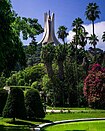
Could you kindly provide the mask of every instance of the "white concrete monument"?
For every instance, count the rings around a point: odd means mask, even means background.
[[[37,44],[41,44],[43,46],[49,43],[54,43],[54,45],[57,45],[61,43],[57,40],[57,39],[55,35],[54,26],[54,13],[52,13],[51,17],[50,14],[50,10],[49,13],[45,13],[44,16],[44,32],[42,40]]]

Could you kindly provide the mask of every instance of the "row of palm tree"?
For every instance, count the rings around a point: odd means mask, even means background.
[[[96,50],[96,47],[98,40],[99,42],[98,38],[99,37],[95,35],[95,32],[94,23],[97,18],[100,18],[99,15],[101,13],[99,9],[99,6],[95,3],[89,3],[87,7],[86,8],[85,14],[86,18],[87,19],[91,21],[92,23],[92,28],[93,32],[89,37],[87,36],[88,34],[82,24],[83,24],[83,22],[81,18],[79,18],[79,17],[74,20],[72,24],[73,30],[74,33],[75,31],[75,34],[72,41],[74,45],[76,50],[77,50],[77,46],[79,45],[80,46],[84,49],[84,47],[85,47],[87,43],[87,39],[89,40],[89,44],[93,45],[94,51]],[[67,31],[67,27],[63,26],[60,26],[58,29],[57,35],[58,33],[58,38],[60,38],[63,42],[65,45],[65,38],[66,38],[68,34]],[[104,31],[102,37],[103,41],[105,41],[105,33]],[[94,60],[96,61],[96,53],[95,51],[95,56]]]
[[[91,34],[89,38],[87,35],[88,35],[88,32],[86,32],[85,28],[84,28],[82,19],[78,17],[78,18],[75,19],[72,24],[73,30],[73,31],[75,34],[73,39],[71,43],[75,49],[75,67],[75,74],[77,85],[77,92],[78,90],[78,82],[77,63],[77,56],[78,46],[79,46],[84,50],[87,43],[87,40],[89,40],[89,43],[94,46],[93,47],[94,51],[96,50],[96,46],[98,41],[99,41],[96,35],[95,34],[94,27],[94,23],[97,18],[99,18],[99,14],[100,14],[99,8],[96,3],[89,3],[89,5],[87,6],[85,14],[87,19],[91,21],[92,23],[93,34]],[[54,43],[49,43],[48,45],[43,47],[42,50],[42,54],[41,56],[46,67],[49,78],[51,78],[53,82],[54,80],[53,76],[54,74],[52,66],[52,63],[54,59],[54,57],[56,61],[58,66],[58,75],[59,80],[63,83],[64,79],[64,63],[66,63],[66,50],[67,44],[66,39],[68,35],[67,31],[67,27],[63,26],[59,26],[57,34],[58,34],[58,38],[61,39],[64,45],[60,44],[59,45],[55,47],[53,44]],[[105,32],[103,32],[103,36],[102,37],[103,41],[105,41]],[[95,53],[94,62],[96,61],[96,51]],[[63,90],[63,85],[62,87],[62,92]],[[65,66],[66,68],[66,65]],[[79,103],[78,104],[79,106]]]

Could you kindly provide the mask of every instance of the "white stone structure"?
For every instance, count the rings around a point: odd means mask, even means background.
[[[49,13],[45,13],[44,16],[44,32],[42,40],[37,44],[41,45],[40,44],[43,46],[49,43],[54,43],[54,45],[57,45],[61,43],[57,40],[57,39],[55,35],[54,26],[54,13],[52,13],[51,17],[50,14],[50,10]]]

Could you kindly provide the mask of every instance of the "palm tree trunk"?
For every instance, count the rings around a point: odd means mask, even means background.
[[[94,63],[96,60],[96,49],[95,40],[93,45],[95,54],[94,59]],[[94,26],[94,21],[92,21],[93,33],[93,37],[95,35]]]
[[[62,80],[64,79],[64,70],[63,65],[63,61],[58,61],[58,65],[59,75],[59,79]]]
[[[95,34],[94,31],[94,21],[92,21],[93,32],[93,36]]]
[[[54,75],[52,67],[52,63],[48,63],[50,62],[46,63],[45,63],[47,71],[49,78],[53,79],[51,78],[53,78],[53,73]]]
[[[64,70],[63,61],[58,61],[58,64],[59,76],[60,81],[62,81],[61,88],[60,86],[60,90],[61,94],[60,92],[61,96],[61,106],[64,106]]]

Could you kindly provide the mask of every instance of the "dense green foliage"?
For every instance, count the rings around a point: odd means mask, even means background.
[[[33,82],[38,81],[40,84],[41,79],[45,73],[45,69],[44,65],[40,63],[41,64],[37,64],[31,67],[27,67],[25,70],[17,72],[18,73],[15,73],[8,78],[6,82],[7,85],[10,86],[17,86],[15,85],[19,86],[17,85],[21,86],[19,85],[24,86],[29,86],[30,84],[30,87]]]
[[[15,118],[19,118],[23,119],[26,118],[26,113],[24,101],[24,96],[23,91],[19,88],[11,88],[10,92],[7,99],[6,104],[3,110],[3,117],[12,118],[13,118],[13,121],[15,121]]]
[[[25,97],[25,103],[27,115],[27,118],[31,119],[32,118],[44,118],[45,116],[45,114],[42,103],[41,102],[40,96],[38,91],[33,88],[31,89],[30,89],[26,92]]]
[[[4,106],[5,106],[8,94],[8,92],[6,90],[2,89],[0,89],[0,114],[1,116]]]
[[[1,43],[0,50],[0,59],[2,64],[0,64],[0,74],[3,71],[7,76],[9,72],[15,68],[17,63],[18,63],[22,66],[25,66],[25,55],[22,47],[22,43],[16,33],[13,31],[12,24],[15,21],[16,17],[15,13],[11,9],[12,6],[9,0],[1,0],[0,3],[1,8],[0,9],[0,28],[1,26],[0,31],[0,45]]]
[[[68,45],[65,41],[68,35],[66,26],[60,26],[57,32],[58,38],[62,40],[63,44],[60,44],[56,46],[52,43],[48,43],[42,47],[38,46],[36,40],[36,36],[43,32],[43,30],[37,19],[33,19],[29,18],[21,17],[12,10],[12,6],[10,0],[1,0],[0,3],[1,7],[0,12],[0,40],[1,44],[0,49],[0,58],[1,62],[0,67],[0,88],[2,88],[6,85],[7,86],[18,86],[22,87],[26,89],[25,86],[29,86],[38,90],[41,91],[41,99],[43,103],[52,106],[67,106],[71,107],[76,106],[87,106],[87,101],[86,100],[83,93],[84,80],[86,76],[88,76],[89,65],[95,62],[99,63],[105,67],[105,62],[104,58],[105,56],[105,52],[99,49],[96,49],[96,45],[98,41],[98,39],[94,32],[94,21],[98,18],[100,13],[99,8],[96,3],[91,3],[87,6],[85,14],[87,19],[92,20],[93,30],[93,34],[87,38],[88,33],[83,26],[83,20],[78,17],[74,20],[72,24],[73,30],[72,30],[75,34],[72,41]],[[23,50],[23,44],[20,39],[20,35],[22,32],[23,39],[26,40],[31,37],[31,41],[28,46],[24,46]],[[92,44],[94,48],[90,47],[88,51],[84,50],[87,43],[87,39]],[[41,118],[38,113],[29,113],[30,117],[34,116],[35,118]],[[35,93],[34,89],[29,90],[31,95]],[[97,89],[101,89],[101,85],[98,85]],[[102,38],[104,42],[104,31]],[[101,95],[98,99],[102,100]],[[25,90],[26,95],[29,93]],[[42,61],[40,61],[40,54]],[[45,64],[39,63],[39,62],[43,62]],[[93,85],[92,88],[96,88]],[[40,49],[41,48],[41,55],[40,53]],[[30,100],[29,104],[32,101]],[[89,101],[88,105],[90,105]],[[35,116],[36,114],[39,116]],[[29,66],[26,68],[24,67]],[[36,104],[35,107],[36,110]],[[102,73],[100,76],[101,77]],[[103,104],[104,106],[104,101]],[[98,108],[100,107],[95,107]]]

